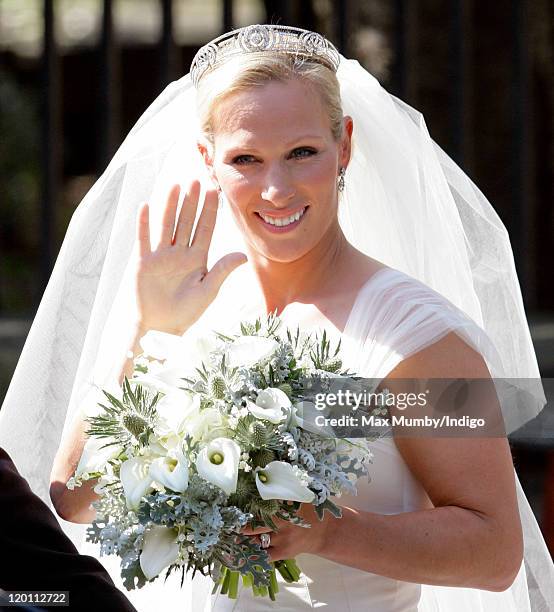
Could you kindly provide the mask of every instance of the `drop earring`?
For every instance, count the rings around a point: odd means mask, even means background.
[[[343,166],[340,170],[339,175],[337,187],[339,192],[340,192],[344,191],[345,185],[345,169]]]

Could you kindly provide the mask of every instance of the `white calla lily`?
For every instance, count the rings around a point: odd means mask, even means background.
[[[134,457],[125,461],[120,468],[120,478],[124,491],[128,507],[131,509],[138,509],[141,498],[153,489],[152,484],[153,480],[149,472],[150,461],[143,457]]]
[[[171,451],[167,456],[154,459],[150,465],[149,474],[154,481],[176,492],[183,492],[187,489],[189,480],[189,465],[187,457],[181,451]]]
[[[228,494],[234,493],[236,490],[238,475],[238,469],[241,452],[239,445],[231,439],[220,437],[209,442],[199,453],[196,462],[196,467],[199,475],[209,482],[218,486]]]
[[[256,485],[261,498],[265,500],[274,499],[279,499],[303,502],[310,502],[314,499],[315,495],[307,486],[303,484],[298,476],[295,472],[292,465],[288,463],[280,461],[272,461],[263,468],[256,468],[255,473]]]
[[[270,359],[279,345],[275,339],[258,336],[248,336],[244,335],[237,338],[226,351],[226,364],[230,367],[250,367],[260,362]]]
[[[145,531],[144,537],[143,548],[139,560],[142,571],[147,579],[151,580],[156,577],[167,567],[177,560],[179,553],[179,546],[177,542],[177,534],[175,530],[164,526],[154,525]]]
[[[275,388],[268,388],[259,392],[255,404],[247,399],[247,407],[250,413],[257,418],[267,420],[274,424],[278,424],[286,419],[292,406],[289,398],[281,389]]]

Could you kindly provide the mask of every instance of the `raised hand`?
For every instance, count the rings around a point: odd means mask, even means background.
[[[207,257],[217,216],[218,199],[216,190],[208,190],[198,222],[191,241],[192,230],[197,211],[201,184],[193,180],[185,197],[177,222],[176,215],[180,191],[179,185],[173,186],[169,193],[163,215],[161,239],[156,249],[152,250],[150,239],[149,206],[145,204],[140,208],[137,223],[137,237],[139,248],[136,275],[136,289],[139,324],[146,331],[152,329],[171,333],[182,334],[196,321],[215,298],[223,282],[234,269],[247,261],[246,255],[238,252],[228,254],[218,260],[211,270],[207,271]]]

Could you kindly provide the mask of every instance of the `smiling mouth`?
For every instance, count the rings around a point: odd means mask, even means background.
[[[293,214],[287,217],[273,217],[265,215],[259,212],[255,213],[264,221],[265,224],[278,228],[283,227],[287,227],[297,223],[303,216],[309,206],[305,206],[300,210]]]

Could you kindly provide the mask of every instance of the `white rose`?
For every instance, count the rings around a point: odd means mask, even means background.
[[[226,364],[230,367],[251,367],[259,363],[262,363],[270,359],[279,345],[277,341],[271,338],[267,338],[258,336],[239,336],[228,348],[226,352]]]
[[[247,406],[248,410],[255,418],[267,420],[276,425],[286,419],[292,407],[290,400],[286,394],[281,389],[275,388],[268,388],[259,392],[255,404],[247,399]]]

